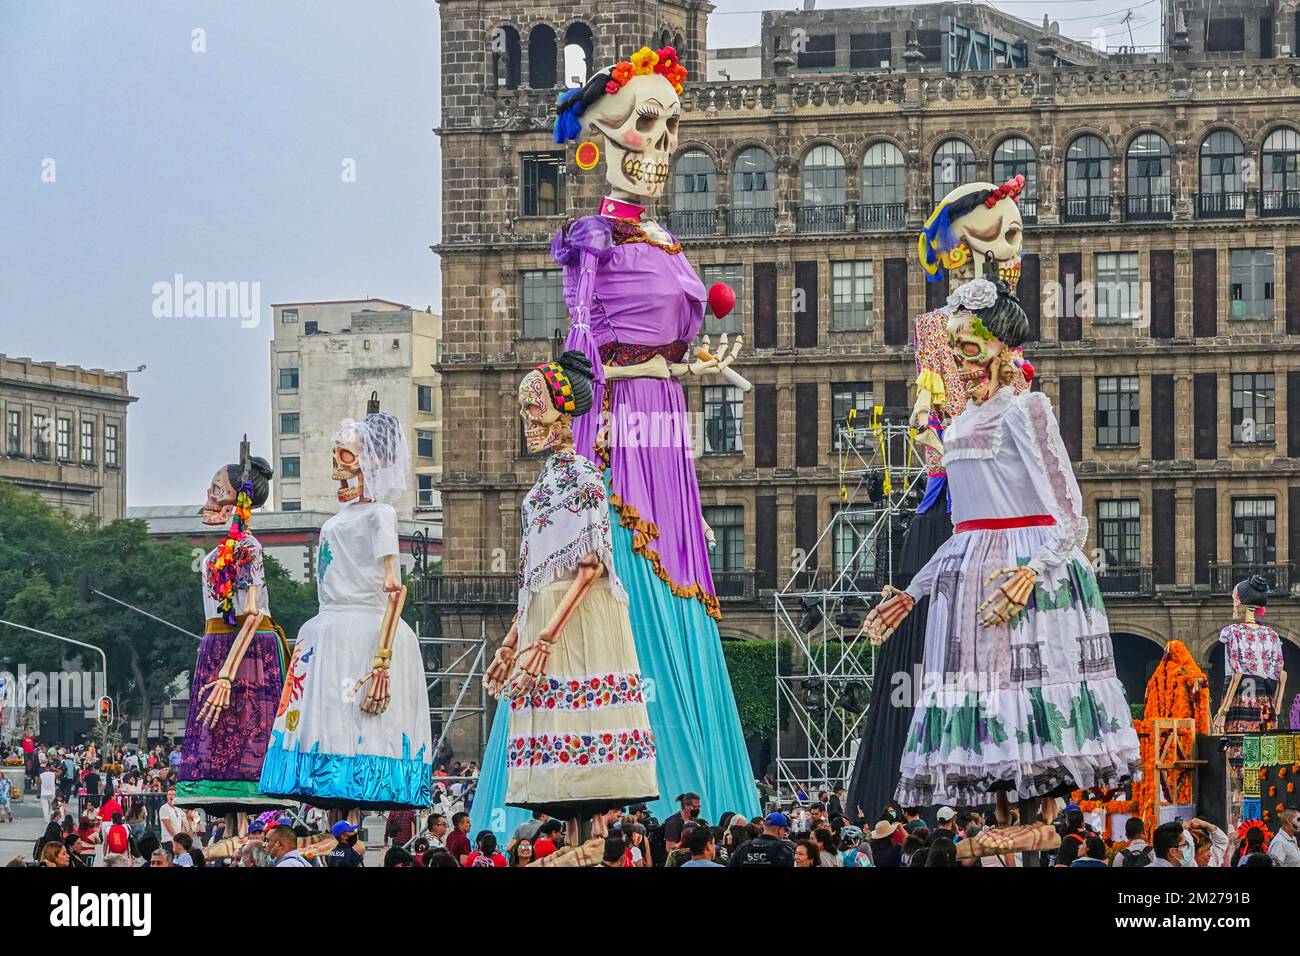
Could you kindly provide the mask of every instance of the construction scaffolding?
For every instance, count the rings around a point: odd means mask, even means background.
[[[776,767],[778,793],[815,793],[848,784],[875,678],[876,649],[861,631],[868,610],[880,601],[883,587],[892,581],[903,534],[925,490],[926,470],[922,449],[916,447],[906,411],[873,407],[864,423],[858,410],[850,410],[836,437],[841,503],[806,552],[797,554],[788,583],[775,594],[777,724]],[[822,568],[819,559],[827,549],[833,555],[829,568]]]

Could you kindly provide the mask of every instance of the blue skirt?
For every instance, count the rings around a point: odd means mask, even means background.
[[[651,563],[632,551],[633,533],[621,526],[617,512],[610,508],[616,570],[628,596],[632,632],[656,746],[656,767],[660,798],[648,804],[655,817],[662,821],[680,809],[674,797],[692,790],[701,796],[701,817],[714,825],[727,810],[753,818],[761,811],[716,623],[699,600],[679,598],[654,573]],[[498,705],[471,808],[476,825],[492,829],[503,842],[531,815],[525,810],[505,806],[509,707]]]

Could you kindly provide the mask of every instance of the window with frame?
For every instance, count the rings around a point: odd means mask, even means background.
[[[21,456],[22,452],[22,414],[20,410],[7,410],[6,427],[6,453],[10,456]]]
[[[435,437],[433,431],[420,429],[416,431],[417,456],[421,458],[432,459],[435,454]]]
[[[833,528],[833,547],[834,569],[836,574],[846,573],[854,577],[874,575],[876,568],[875,541],[871,533],[879,521],[881,512],[877,509],[868,509],[859,504],[837,504],[837,513]]]
[[[1074,139],[1067,148],[1066,165],[1065,218],[1077,220],[1100,220],[1109,217],[1110,157],[1106,143],[1097,135],[1085,134]]]
[[[297,512],[301,511],[301,500],[284,500],[281,505],[281,512]]]
[[[59,417],[56,422],[56,454],[58,461],[71,461],[71,418]]]
[[[1242,212],[1245,206],[1244,147],[1240,138],[1230,130],[1219,129],[1209,134],[1201,144],[1199,154],[1199,181],[1198,214],[1211,216]]]
[[[712,530],[717,544],[709,557],[711,569],[715,575],[741,572],[745,571],[744,544],[744,508],[740,506],[707,506],[702,509],[704,520]]]
[[[95,446],[95,421],[83,419],[80,423],[80,459],[83,464],[90,464],[94,462]]]
[[[429,413],[433,411],[433,387],[429,385],[417,385],[417,410],[424,413]]]
[[[872,383],[868,381],[831,383],[831,447],[836,453],[848,447],[860,446],[864,442],[870,442],[870,435],[867,429],[873,403]],[[852,439],[848,437],[847,430],[850,425],[850,412],[854,412],[852,424],[854,431]]]
[[[435,483],[435,476],[422,474],[417,476],[417,506],[423,508],[435,507],[437,502]]]
[[[1232,562],[1235,574],[1246,568],[1257,568],[1276,564],[1276,528],[1275,499],[1271,497],[1232,498]]]
[[[1098,500],[1097,505],[1098,510],[1097,541],[1103,552],[1107,566],[1114,568],[1137,567],[1141,562],[1141,542],[1140,501],[1136,499],[1120,499],[1116,500]]]
[[[310,336],[318,333],[319,329],[318,321],[308,320],[303,325],[303,334]]]
[[[723,283],[730,287],[735,294],[735,307],[722,320],[715,317],[710,309],[706,309],[701,330],[702,334],[714,335],[722,333],[735,334],[740,333],[744,330],[746,296],[745,296],[744,264],[716,264],[701,267],[701,278],[707,290],[717,283]]]
[[[280,433],[288,435],[291,434],[299,434],[300,428],[300,413],[281,413],[280,418]]]
[[[1273,373],[1236,373],[1231,375],[1232,425],[1232,441],[1236,443],[1271,443],[1275,441],[1275,378]]]
[[[1230,320],[1271,320],[1274,315],[1274,253],[1272,249],[1229,249]]]
[[[993,155],[993,177],[995,184],[1003,184],[1018,174],[1024,177],[1025,185],[1019,198],[1022,206],[1027,200],[1036,202],[1037,157],[1034,148],[1030,142],[1021,137],[1011,137],[998,144]]]
[[[1094,303],[1095,319],[1098,323],[1117,324],[1127,324],[1140,320],[1142,316],[1141,290],[1139,280],[1139,257],[1137,252],[1121,252],[1117,253],[1096,253],[1094,261]]]
[[[695,211],[716,209],[716,166],[711,156],[703,150],[691,149],[677,157],[673,164],[673,209]]]
[[[873,290],[873,263],[869,260],[831,262],[832,298],[831,331],[858,331],[869,330],[872,326]]]
[[[1109,376],[1096,378],[1096,442],[1098,446],[1134,446],[1140,443],[1139,394],[1139,378],[1135,376]]]
[[[522,273],[522,338],[549,339],[564,331],[568,320],[567,308],[563,296],[563,272],[559,269],[527,270]]]
[[[807,206],[842,206],[845,200],[846,168],[843,154],[834,146],[822,144],[813,148],[805,155],[802,166],[802,205]]]
[[[298,322],[299,318],[299,314],[297,309],[282,309],[281,314],[281,320],[282,324],[293,324]]]
[[[281,460],[281,477],[288,479],[301,477],[300,460],[300,456],[284,456]]]
[[[47,460],[51,457],[52,427],[47,416],[43,414],[33,414],[33,457],[40,460]]]
[[[565,213],[563,164],[564,152],[528,153],[522,154],[522,182],[521,187],[522,215],[526,217],[558,216]]]
[[[977,181],[979,175],[974,151],[966,142],[956,139],[949,139],[940,144],[933,155],[932,166],[932,190],[934,203],[938,204],[948,192],[964,184]]]
[[[836,34],[807,35],[802,49],[798,55],[797,69],[826,69],[836,67]]]
[[[704,454],[728,454],[743,451],[743,416],[744,408],[743,393],[739,388],[729,386],[705,386],[702,390],[704,422]]]
[[[1245,52],[1244,17],[1227,17],[1225,18],[1207,18],[1205,22],[1204,48],[1206,52]]]
[[[1144,133],[1134,138],[1127,149],[1125,163],[1126,189],[1126,216],[1131,219],[1167,216],[1171,211],[1171,156],[1167,141],[1156,133]]]
[[[1264,212],[1284,212],[1292,214],[1300,208],[1300,133],[1289,127],[1282,127],[1271,132],[1264,142],[1262,150],[1261,179],[1261,199]]]
[[[118,453],[118,426],[115,424],[106,424],[104,445],[105,449],[105,464],[109,467],[117,467],[119,463]]]
[[[891,34],[887,32],[850,34],[850,61],[849,65],[851,69],[879,69],[891,63],[892,52],[891,45]]]
[[[291,391],[299,389],[299,369],[295,367],[279,369],[278,380],[278,388],[282,391]]]
[[[906,168],[901,150],[893,142],[881,141],[871,145],[864,154],[861,166],[861,203],[859,209],[859,228],[864,230],[898,228],[904,223],[906,215]]]
[[[731,229],[734,234],[765,234],[773,230],[776,199],[776,171],[772,154],[760,147],[748,147],[737,154],[732,163],[731,180]]]

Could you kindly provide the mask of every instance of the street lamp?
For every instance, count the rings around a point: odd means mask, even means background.
[[[107,668],[106,655],[103,649],[95,645],[2,619],[0,619],[0,624],[4,625],[92,650],[100,655],[104,690],[107,694]]]

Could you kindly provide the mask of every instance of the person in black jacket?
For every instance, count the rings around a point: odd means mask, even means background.
[[[794,867],[794,847],[788,839],[790,828],[790,819],[782,812],[773,812],[765,818],[762,833],[738,847],[731,853],[728,863],[728,867]]]
[[[902,867],[902,844],[894,842],[894,835],[901,824],[881,819],[870,833],[870,842],[872,859],[875,867]]]

